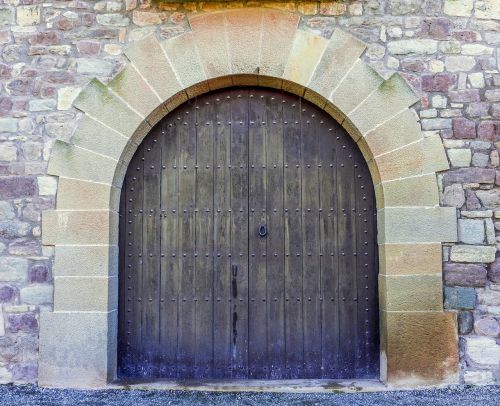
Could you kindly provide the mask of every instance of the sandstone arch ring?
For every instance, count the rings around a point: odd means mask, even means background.
[[[47,172],[59,177],[56,209],[43,213],[42,244],[55,246],[54,283],[54,310],[41,314],[39,384],[72,387],[103,386],[115,377],[116,365],[117,317],[118,205],[122,180],[131,157],[146,134],[161,118],[188,99],[211,90],[238,85],[255,85],[282,89],[304,97],[329,113],[344,127],[358,144],[369,166],[375,185],[378,211],[381,329],[381,379],[392,385],[455,382],[458,367],[456,314],[443,311],[441,243],[457,241],[455,208],[439,207],[437,172],[448,169],[448,162],[439,135],[423,137],[416,113],[411,108],[419,99],[398,74],[385,80],[360,59],[366,45],[337,28],[329,40],[298,28],[299,16],[285,12],[258,8],[226,11],[197,15],[189,19],[191,31],[162,42],[151,36],[132,44],[125,52],[129,62],[108,85],[92,79],[74,102],[74,107],[82,112],[77,128],[69,143],[58,141],[53,148]]]

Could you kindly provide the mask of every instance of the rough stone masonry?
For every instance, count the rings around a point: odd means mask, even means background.
[[[459,243],[443,247],[445,308],[459,312],[461,383],[486,384],[500,383],[500,157],[500,2],[495,0],[377,0],[322,2],[171,2],[131,0],[117,1],[80,1],[0,0],[0,367],[0,382],[36,382],[37,374],[39,313],[52,310],[53,294],[51,270],[53,249],[41,245],[41,211],[54,208],[57,179],[46,175],[47,162],[55,139],[69,140],[80,114],[70,105],[83,86],[94,76],[106,82],[120,70],[126,60],[122,52],[127,45],[152,33],[160,38],[170,38],[190,29],[186,16],[226,8],[262,6],[286,10],[301,15],[301,29],[329,37],[337,26],[369,44],[363,59],[386,78],[394,71],[399,71],[422,98],[415,107],[420,116],[422,129],[426,135],[440,134],[452,169],[438,176],[442,206],[457,207]]]

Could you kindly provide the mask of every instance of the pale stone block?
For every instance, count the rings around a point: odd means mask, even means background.
[[[383,82],[383,78],[373,69],[362,60],[358,60],[346,76],[333,91],[329,99],[333,104],[336,112],[333,116],[340,121],[353,110],[357,106]]]
[[[41,7],[34,5],[27,5],[25,6],[18,6],[16,12],[17,10],[17,24],[21,26],[32,26],[40,24],[41,14]]]
[[[171,97],[182,90],[175,74],[160,44],[156,39],[154,35],[150,35],[145,38],[134,43],[124,51],[125,55],[131,60],[142,76],[156,92],[162,100],[166,101]]]
[[[490,245],[494,245],[495,243],[495,229],[494,224],[492,219],[485,219],[484,221],[485,225],[486,242]]]
[[[461,53],[464,55],[478,56],[479,55],[492,55],[494,50],[494,48],[490,47],[480,44],[463,44]]]
[[[483,88],[485,87],[485,83],[484,76],[482,72],[475,72],[477,73],[472,73],[468,75],[469,81],[472,87],[475,88]]]
[[[446,108],[447,106],[447,99],[445,96],[441,95],[433,95],[431,99],[431,103],[434,108]]]
[[[447,149],[446,151],[452,167],[467,167],[471,165],[472,154],[470,149],[466,149],[462,148],[458,149],[452,149]]]
[[[118,239],[118,213],[104,210],[86,211],[73,211],[49,210],[42,213],[42,227],[43,231],[42,240],[44,245],[75,244],[116,244]]]
[[[12,218],[16,217],[16,213],[13,206],[9,202],[5,201],[0,201],[0,221],[9,220],[14,219]]]
[[[116,310],[118,305],[118,279],[116,276],[112,277],[103,277],[57,276],[54,281],[55,290],[54,291],[54,311],[99,311],[103,312]]]
[[[58,95],[57,110],[67,110],[71,108],[73,102],[76,98],[82,89],[79,87],[67,86],[69,87],[63,87],[58,90]]]
[[[439,73],[444,71],[444,62],[439,60],[433,60],[429,61],[429,70],[434,73]]]
[[[458,231],[459,241],[468,244],[483,244],[485,239],[485,228],[483,220],[463,219],[458,219]]]
[[[360,134],[364,134],[373,129],[379,124],[391,118],[394,114],[416,103],[419,99],[403,78],[398,74],[394,74],[387,80],[381,83],[377,90],[375,91],[349,114],[343,125],[349,132],[352,125]]]
[[[70,246],[56,246],[55,250],[54,277],[65,276],[82,276],[109,277],[118,275],[118,246],[114,245],[110,246],[109,245],[91,246],[93,245],[78,246],[74,245]]]
[[[2,256],[0,259],[0,282],[7,282],[22,283],[26,282],[28,271],[28,260],[24,258],[12,257],[8,257]]]
[[[489,263],[494,262],[495,258],[496,248],[491,246],[465,245],[456,245],[451,247],[450,258],[451,260],[456,262],[477,263]]]
[[[211,14],[201,14],[195,15],[189,18],[189,22],[196,41],[197,47],[208,78],[212,78],[222,76],[226,76],[231,74],[231,64],[229,58],[229,47],[225,30],[225,17],[225,13],[215,13]]]
[[[376,186],[377,204],[377,208],[400,206],[435,206],[439,205],[439,195],[437,182],[435,173],[411,177],[384,182]],[[381,189],[379,194],[377,189]]]
[[[465,336],[466,348],[466,356],[475,364],[482,366],[493,368],[497,367],[500,363],[500,346],[496,344],[496,339],[485,337]]]
[[[416,243],[435,242],[452,242],[457,240],[457,232],[456,209],[444,207],[427,207],[423,208],[411,207],[388,207],[378,210],[378,228],[379,232],[378,239],[379,243],[408,243],[412,242]]]
[[[306,86],[309,82],[321,57],[328,43],[326,39],[320,36],[315,35],[305,31],[297,30],[295,36],[287,63],[284,70],[283,78],[303,86]]]
[[[485,19],[500,20],[500,3],[496,0],[483,0],[481,1],[476,1],[475,14],[476,18],[481,19]]]
[[[53,176],[38,176],[37,179],[38,185],[39,195],[44,196],[52,196],[56,194],[57,190],[57,184],[58,186],[57,178]]]
[[[315,70],[308,87],[313,91],[327,98],[342,80],[366,48],[366,45],[351,35],[337,28],[334,32],[326,48],[324,53]],[[306,96],[308,92],[306,89]]]
[[[114,195],[119,194],[119,189],[110,185],[79,180],[75,179],[60,177],[57,198],[57,208],[63,210],[83,210],[110,209],[117,211],[118,209],[117,204],[110,204],[116,200]]]
[[[117,167],[117,161],[109,158],[64,142],[56,141],[53,147],[47,171],[48,174],[70,178],[93,181],[108,184],[112,184],[116,167]]]
[[[446,69],[451,72],[456,72],[469,71],[474,68],[476,64],[476,59],[471,56],[451,55],[446,57],[445,62]]]
[[[482,210],[478,211],[461,211],[461,216],[467,218],[490,218],[494,215],[493,214],[492,210]]]
[[[181,83],[183,88],[188,88],[195,85],[203,83],[207,80],[207,78],[203,68],[200,56],[195,44],[193,32],[188,32],[165,41],[162,45]],[[205,82],[203,89],[200,89],[200,93],[207,92],[208,90],[208,86]]]
[[[85,149],[108,157],[116,161],[121,160],[129,141],[124,135],[105,126],[87,115],[83,115],[78,123],[77,129],[71,139],[71,143],[79,147],[85,148]]]
[[[443,311],[442,273],[435,274],[413,275],[399,275],[395,276],[379,275],[379,284],[380,306],[381,310],[392,311]]]
[[[428,39],[407,39],[403,40],[393,41],[388,43],[388,49],[391,54],[400,55],[414,54],[425,55],[433,54],[437,52],[437,46],[438,42],[436,40]]]
[[[254,45],[260,43],[262,31],[263,9],[248,9],[244,10],[238,9],[236,10],[230,10],[225,13],[225,28],[228,44],[231,72],[234,74],[246,74],[258,72],[260,47]]]
[[[276,10],[267,10],[263,14],[261,47],[260,56],[260,67],[259,74],[265,76],[281,78],[283,74],[288,57],[299,22],[300,16],[293,13],[286,13]]]
[[[32,305],[38,305],[51,304],[53,301],[53,286],[48,284],[34,284],[25,287],[21,289],[20,294],[21,302]]]
[[[476,191],[476,194],[479,199],[484,206],[489,209],[500,209],[500,189],[491,189],[489,190],[480,190]]]
[[[379,244],[380,274],[393,275],[411,275],[434,274],[442,272],[442,249],[440,243],[430,243],[428,244]]]
[[[143,122],[143,117],[140,116],[120,100],[103,84],[99,80],[94,79],[83,89],[73,103],[75,107],[83,111],[124,135],[130,137]]]
[[[17,159],[17,148],[15,144],[10,142],[0,142],[0,161],[16,161]]]
[[[495,383],[494,377],[492,371],[484,370],[479,371],[464,371],[464,383],[467,385],[489,385]]]
[[[129,105],[137,111],[143,116],[147,116],[153,111],[161,105],[162,101],[160,98],[143,78],[141,77],[132,64],[128,64],[118,73],[108,85],[109,88],[120,97]]]
[[[28,105],[28,107],[29,111],[36,112],[48,111],[53,110],[55,109],[57,104],[55,99],[34,99],[33,100],[29,100]]]
[[[108,77],[112,75],[114,67],[112,63],[108,61],[97,58],[77,58],[76,61],[77,69],[77,73],[83,75],[87,75]]]
[[[40,354],[38,383],[42,386],[56,386],[72,388],[87,387],[87,388],[105,386],[108,381],[115,378],[116,360],[117,311],[111,312],[70,312],[42,313],[40,323]]]
[[[18,120],[13,118],[0,118],[0,132],[6,132],[13,133],[17,131],[18,129]]]
[[[127,27],[130,23],[130,19],[127,17],[121,14],[117,13],[111,13],[109,14],[97,14],[96,18],[99,25],[100,24],[105,26],[118,27]]]
[[[474,0],[445,0],[443,12],[446,14],[452,16],[470,17],[474,4]]]

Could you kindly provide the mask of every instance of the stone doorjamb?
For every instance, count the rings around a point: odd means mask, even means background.
[[[118,211],[121,185],[126,169],[137,147],[153,126],[170,111],[192,97],[220,88],[249,85],[282,89],[304,97],[329,113],[344,127],[358,144],[369,166],[375,185],[378,212],[379,288],[381,318],[381,379],[391,385],[424,385],[456,382],[458,378],[458,340],[455,314],[443,311],[441,243],[457,241],[456,208],[440,207],[436,173],[450,168],[439,135],[423,137],[416,113],[411,108],[419,99],[398,73],[385,80],[360,59],[367,45],[338,28],[329,40],[299,29],[299,16],[281,11],[259,8],[201,14],[190,18],[191,31],[162,42],[152,35],[131,45],[124,53],[130,62],[106,85],[94,79],[83,89],[73,106],[83,113],[70,143],[55,142],[47,173],[59,177],[56,209],[43,212],[43,244],[55,246],[54,283],[54,310],[41,315],[39,383],[46,386],[89,387],[102,386],[115,378],[117,333]]]

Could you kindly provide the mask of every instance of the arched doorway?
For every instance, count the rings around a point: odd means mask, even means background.
[[[160,121],[143,141],[129,165],[122,190],[120,212],[120,277],[118,367],[120,377],[167,378],[244,378],[267,379],[312,378],[378,378],[379,364],[379,340],[377,278],[376,212],[373,185],[367,166],[356,144],[337,122],[317,107],[299,97],[281,91],[259,88],[240,88],[215,92],[190,100]]]

